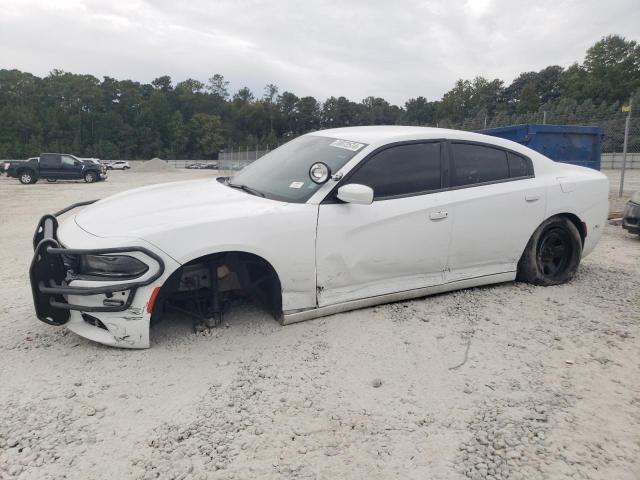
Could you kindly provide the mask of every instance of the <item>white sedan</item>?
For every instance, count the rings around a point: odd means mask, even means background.
[[[583,256],[591,252],[601,237],[608,211],[608,180],[601,172],[557,162],[512,141],[467,132],[420,127],[378,126],[324,130],[304,135],[269,153],[230,178],[206,179],[150,186],[121,193],[96,202],[85,202],[41,219],[34,238],[35,254],[30,274],[37,317],[52,325],[64,325],[78,334],[104,344],[133,348],[149,347],[149,327],[168,312],[191,317],[196,327],[214,327],[221,319],[228,300],[236,294],[253,297],[284,324],[363,307],[458,289],[514,280],[552,286],[572,279]],[[56,217],[84,205],[59,225]]]

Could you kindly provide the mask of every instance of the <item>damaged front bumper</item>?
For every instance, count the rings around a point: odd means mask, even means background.
[[[84,336],[88,336],[102,343],[120,344],[119,337],[125,329],[116,322],[109,323],[105,318],[114,320],[114,312],[129,312],[116,314],[125,321],[137,310],[139,319],[142,314],[140,305],[132,306],[137,291],[152,284],[162,276],[165,271],[165,263],[159,255],[144,246],[128,246],[112,248],[77,249],[64,247],[57,238],[58,222],[57,217],[77,207],[87,205],[94,202],[84,202],[71,206],[52,215],[44,215],[38,223],[33,239],[34,254],[29,273],[36,316],[42,321],[50,325],[61,326],[71,321],[68,327]],[[150,266],[150,270],[134,279],[120,280],[116,278],[105,278],[97,280],[82,278],[73,269],[81,255],[107,255],[109,254],[125,254],[136,257]],[[86,332],[101,329],[90,336]],[[97,312],[105,315],[91,315]],[[75,322],[75,329],[71,324]]]

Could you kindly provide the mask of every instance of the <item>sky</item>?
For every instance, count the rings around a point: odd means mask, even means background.
[[[299,96],[313,95],[319,100],[342,95],[357,102],[370,95],[379,96],[401,106],[410,98],[423,96],[430,100],[440,99],[457,79],[480,76],[503,79],[507,84],[521,72],[541,69],[554,64],[565,67],[583,60],[586,49],[603,36],[616,33],[640,42],[640,0],[464,0],[345,0],[341,1],[291,0],[256,1],[252,0],[0,0],[0,68],[23,70],[43,77],[53,69],[148,82],[161,75],[170,75],[175,83],[192,77],[203,82],[218,72],[226,77],[233,92],[246,85],[259,97],[270,82]]]

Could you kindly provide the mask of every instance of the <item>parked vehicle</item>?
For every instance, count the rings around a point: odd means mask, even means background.
[[[128,161],[112,161],[114,162],[109,162],[107,165],[107,169],[110,170],[127,170],[131,168]]]
[[[202,163],[193,163],[188,165],[184,168],[189,169],[201,169],[206,168],[206,164]]]
[[[80,160],[86,163],[89,163],[97,165],[102,165],[103,163],[99,160],[101,159],[93,158],[80,158]]]
[[[5,165],[7,176],[18,178],[21,183],[26,184],[32,184],[37,182],[41,178],[51,182],[59,180],[71,180],[84,179],[85,182],[90,183],[101,180],[105,180],[107,177],[106,171],[103,166],[90,162],[81,160],[72,155],[55,153],[44,153],[37,157],[30,158],[26,161],[12,161]]]
[[[624,210],[623,217],[622,227],[631,233],[640,235],[640,191],[635,193],[627,203]]]
[[[207,169],[218,169],[218,165],[217,162],[211,162],[213,163],[208,163],[202,168]]]
[[[592,169],[557,163],[528,148],[510,141],[469,132],[419,127],[381,126],[326,130],[304,135],[274,150],[232,177],[173,183],[136,189],[98,201],[76,204],[40,220],[34,238],[35,253],[30,275],[37,318],[52,325],[64,325],[78,334],[104,344],[132,348],[149,347],[149,327],[169,311],[191,316],[199,325],[214,326],[221,321],[225,300],[238,293],[254,298],[284,324],[363,307],[481,285],[517,280],[537,285],[556,285],[570,280],[583,257],[591,252],[600,238],[607,218],[609,185],[606,176]],[[58,224],[58,217],[82,205],[83,209]]]

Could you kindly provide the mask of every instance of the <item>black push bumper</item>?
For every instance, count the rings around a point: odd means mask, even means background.
[[[165,268],[163,260],[156,253],[139,246],[102,249],[70,249],[62,247],[57,238],[58,221],[56,217],[78,207],[88,205],[96,200],[74,204],[52,215],[48,214],[43,216],[38,223],[33,239],[34,254],[29,271],[33,299],[37,317],[43,322],[57,326],[66,324],[70,317],[70,310],[77,310],[85,312],[115,312],[127,310],[133,301],[137,288],[148,285],[161,276]],[[128,281],[106,286],[86,287],[72,287],[67,284],[74,279],[72,268],[73,260],[82,255],[99,255],[139,251],[158,263],[158,271],[143,281]],[[100,294],[107,295],[101,306],[88,306],[69,304],[63,295],[90,296]],[[114,292],[129,291],[126,300],[109,298]]]
[[[629,201],[626,205],[624,210],[623,217],[622,227],[630,232],[636,234],[640,234],[640,204],[637,204],[631,201]]]

